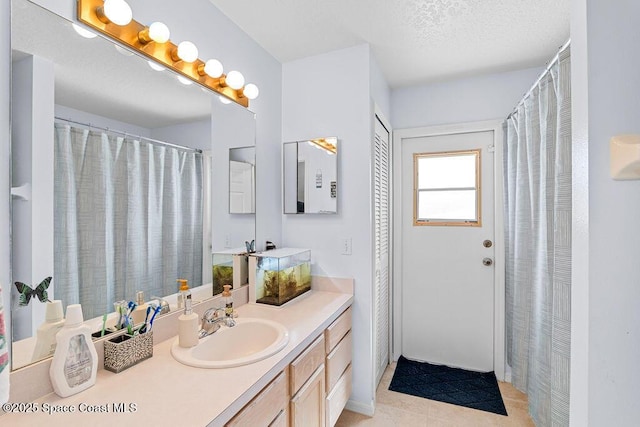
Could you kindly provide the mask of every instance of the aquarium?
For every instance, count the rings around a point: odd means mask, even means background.
[[[283,248],[252,255],[252,264],[255,264],[255,302],[279,306],[308,291],[311,287],[311,265],[310,250],[304,249]],[[254,291],[250,287],[250,294]]]
[[[243,285],[248,283],[248,257],[243,247],[236,249],[232,249],[215,252],[212,255],[212,281],[213,295],[217,295],[222,293],[224,285],[230,285],[235,289]]]

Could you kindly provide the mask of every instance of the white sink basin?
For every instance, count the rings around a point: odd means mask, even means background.
[[[183,348],[178,345],[178,339],[172,344],[171,353],[177,361],[186,365],[202,368],[226,368],[250,364],[266,358],[276,353],[285,347],[288,342],[288,330],[280,324],[272,321],[255,318],[237,318],[235,327],[221,326],[218,331],[200,340],[196,346],[191,348]]]

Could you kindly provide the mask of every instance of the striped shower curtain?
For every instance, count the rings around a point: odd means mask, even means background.
[[[163,296],[177,292],[176,278],[186,278],[193,287],[202,284],[203,198],[203,166],[201,154],[100,132],[77,128],[64,124],[55,124],[54,267],[54,298],[63,300],[63,305],[82,303],[85,320],[114,310],[113,302],[120,300],[135,301],[136,291],[144,291],[146,301],[152,296]]]
[[[572,215],[571,170],[571,119],[570,50],[567,46],[530,94],[507,120],[504,164],[505,181],[506,255],[507,361],[512,368],[512,384],[528,395],[530,413],[537,426],[569,426],[571,255],[571,223]]]

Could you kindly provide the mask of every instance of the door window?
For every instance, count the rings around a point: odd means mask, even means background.
[[[476,150],[432,153],[414,153],[414,225],[418,226],[427,225],[453,226],[481,226],[480,203],[480,149]]]

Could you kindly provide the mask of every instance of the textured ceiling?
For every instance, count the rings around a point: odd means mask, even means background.
[[[399,87],[486,73],[507,71],[544,65],[569,38],[569,0],[259,0],[209,0],[277,59],[284,62],[368,42],[391,87]]]

